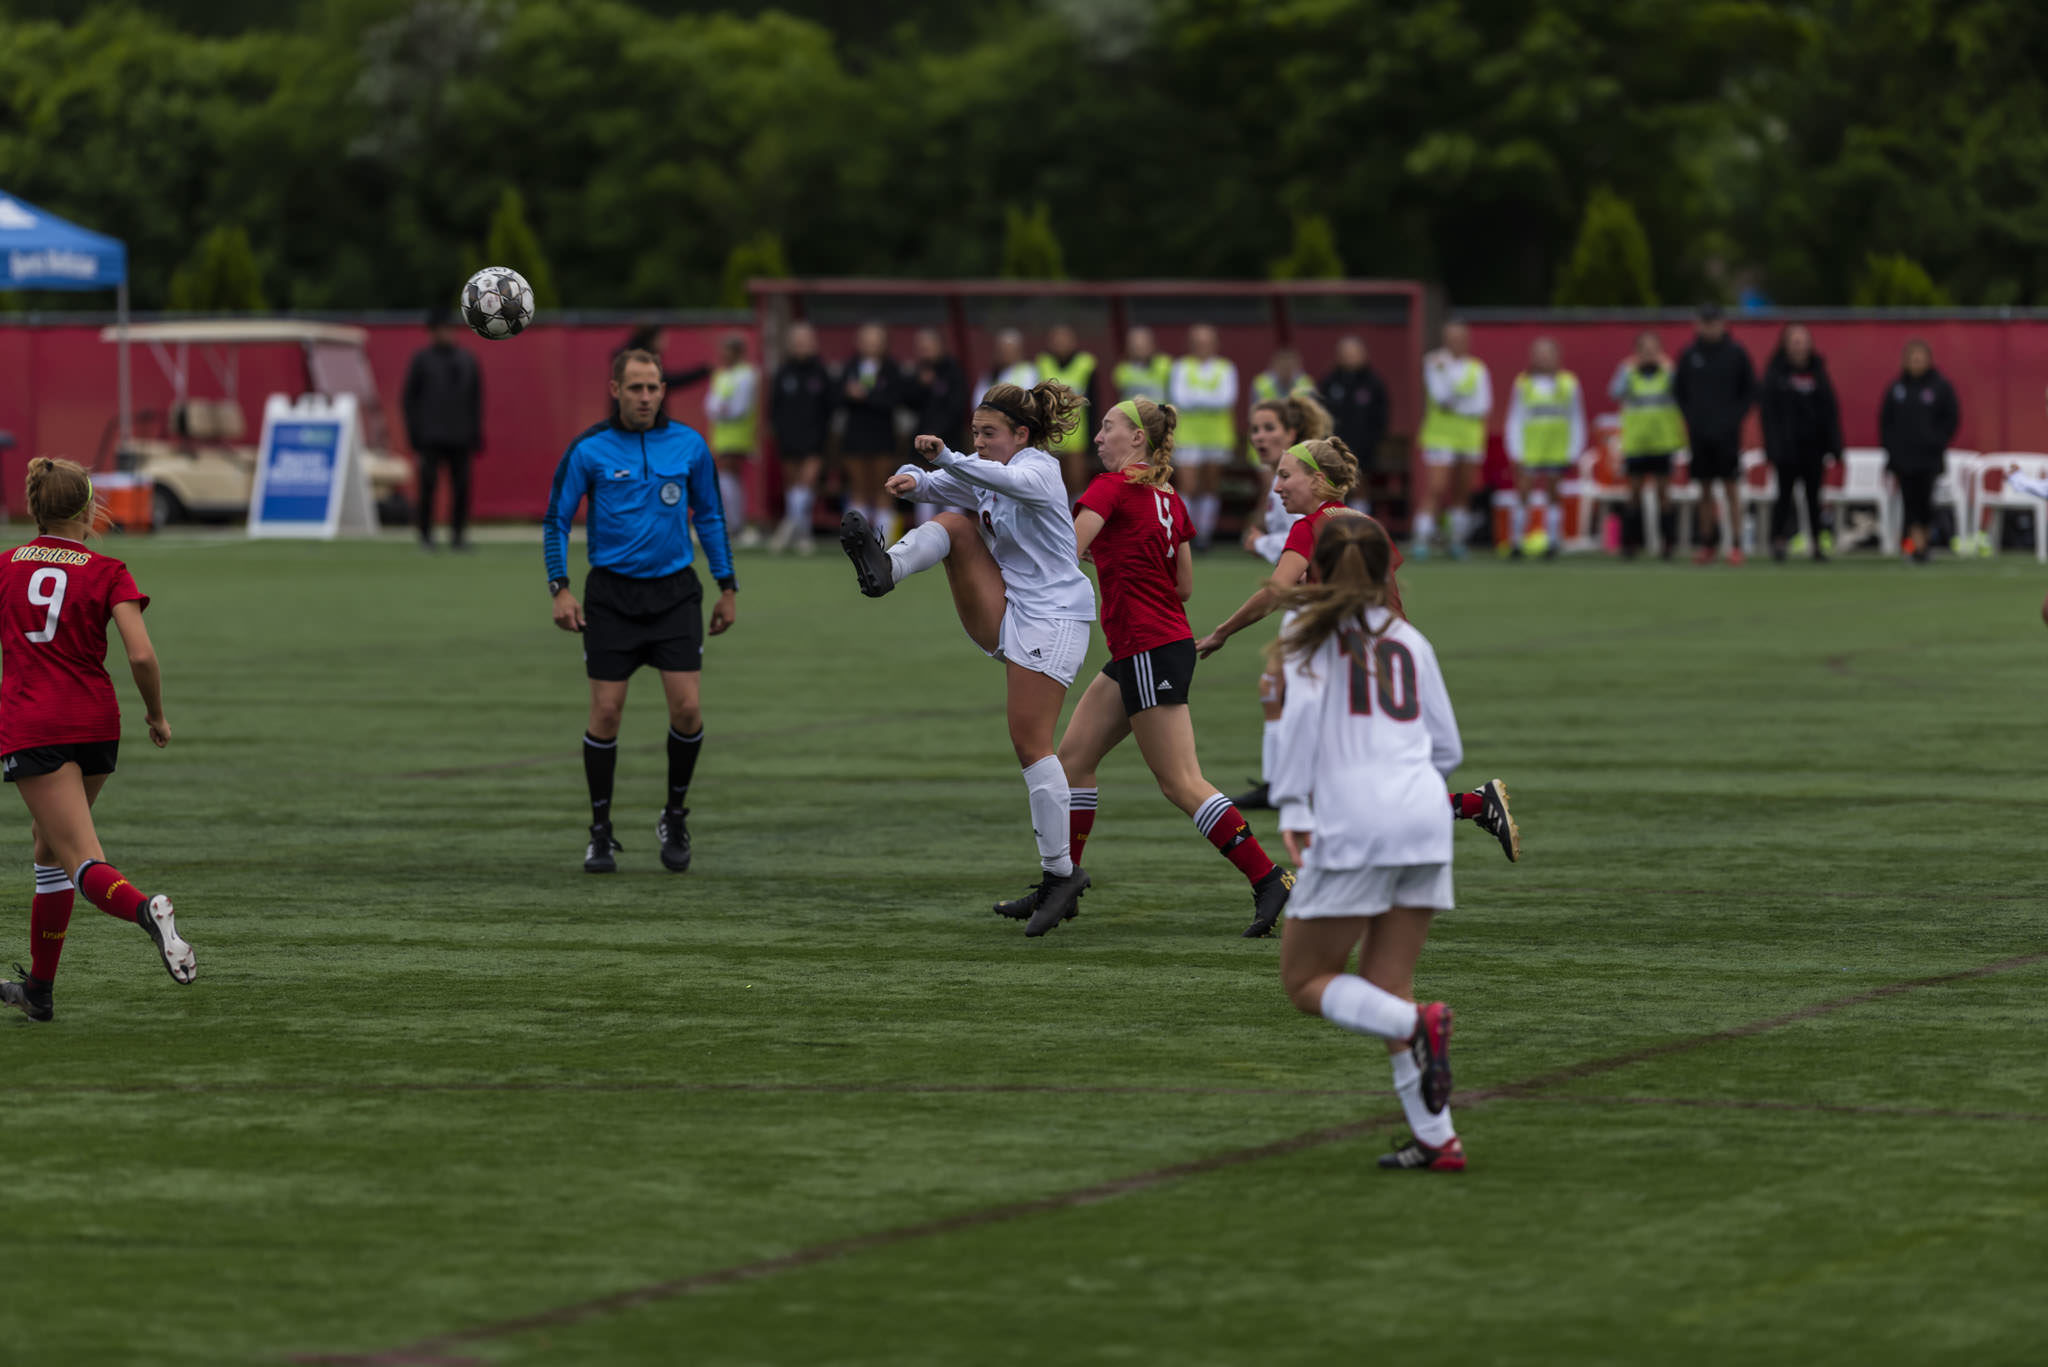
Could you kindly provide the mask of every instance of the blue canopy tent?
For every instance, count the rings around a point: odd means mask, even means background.
[[[0,191],[0,289],[45,290],[115,290],[117,298],[118,368],[120,435],[124,444],[131,436],[131,397],[128,341],[129,303],[125,245],[118,240],[81,228]]]

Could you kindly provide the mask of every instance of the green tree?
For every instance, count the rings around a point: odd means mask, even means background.
[[[173,272],[169,288],[169,304],[176,309],[195,312],[262,311],[268,307],[261,288],[260,274],[247,231],[239,225],[222,224],[208,233],[185,263]]]
[[[1058,280],[1066,278],[1062,247],[1051,223],[1049,205],[1041,200],[1027,213],[1013,206],[1007,207],[1000,273],[1005,279]]]
[[[1632,206],[1603,185],[1590,195],[1573,253],[1559,273],[1552,301],[1557,307],[1654,307],[1659,301],[1655,286],[1648,238]]]
[[[1866,254],[1863,268],[1853,287],[1851,302],[1858,307],[1940,307],[1953,301],[1946,291],[1937,286],[1924,267],[1903,253],[1878,254],[1874,252]]]
[[[750,280],[756,278],[786,278],[792,275],[780,235],[764,231],[734,244],[727,257],[722,279],[720,302],[723,307],[740,308],[749,306],[752,301],[747,287]]]
[[[1293,240],[1289,254],[1272,262],[1269,269],[1270,278],[1277,280],[1334,279],[1345,276],[1345,268],[1336,246],[1334,230],[1326,214],[1295,215],[1293,226]]]
[[[518,191],[508,187],[503,191],[489,227],[484,250],[488,265],[508,266],[522,274],[532,288],[537,308],[552,308],[559,305],[553,274],[536,235],[526,219],[524,199]]]

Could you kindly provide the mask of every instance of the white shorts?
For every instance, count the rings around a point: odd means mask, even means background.
[[[1090,621],[1085,619],[1036,617],[1022,614],[1012,605],[1005,610],[1000,629],[999,649],[989,655],[1054,678],[1069,688],[1077,677],[1088,650],[1090,638]]]
[[[1460,463],[1481,463],[1484,458],[1483,452],[1477,453],[1454,452],[1450,450],[1425,448],[1422,453],[1423,463],[1430,468],[1445,468]]]
[[[1228,447],[1184,446],[1176,444],[1172,453],[1174,462],[1177,466],[1191,468],[1213,465],[1223,465],[1229,462],[1231,453]]]
[[[1376,916],[1396,906],[1446,910],[1453,909],[1451,864],[1438,864],[1332,869],[1310,866],[1302,870],[1286,906],[1286,916],[1305,919]]]

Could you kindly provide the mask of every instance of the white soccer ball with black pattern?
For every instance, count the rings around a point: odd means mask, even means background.
[[[531,286],[518,272],[506,267],[486,267],[473,275],[463,287],[460,298],[460,311],[465,322],[479,336],[489,340],[504,340],[515,336],[532,324],[535,314],[535,302]]]

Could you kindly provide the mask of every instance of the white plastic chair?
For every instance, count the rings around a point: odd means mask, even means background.
[[[1835,510],[1834,524],[1838,533],[1846,525],[1841,510],[1851,506],[1870,506],[1878,513],[1881,550],[1888,556],[1898,554],[1900,534],[1896,491],[1886,473],[1886,453],[1880,448],[1853,447],[1844,451],[1842,463],[1843,476],[1841,484],[1823,487],[1823,504]]]
[[[1778,495],[1777,472],[1760,449],[1749,449],[1741,454],[1739,471],[1741,491],[1743,542],[1747,553],[1754,554],[1759,542],[1768,539],[1772,515]],[[1765,505],[1760,515],[1756,510],[1758,504]]]
[[[1628,501],[1627,483],[1610,483],[1602,479],[1601,436],[1595,436],[1596,445],[1582,452],[1575,461],[1571,473],[1559,486],[1559,499],[1576,499],[1579,505],[1578,536],[1569,540],[1564,549],[1576,551],[1597,550],[1603,548],[1601,519]],[[1620,468],[1618,456],[1613,463],[1613,468]]]
[[[1983,457],[1978,452],[1952,450],[1947,452],[1944,472],[1937,480],[1932,496],[1934,506],[1951,508],[1958,539],[1957,550],[1959,554],[1971,552],[1975,544],[1971,536],[1975,527],[1974,508],[1975,487]]]
[[[2037,453],[1987,453],[1978,458],[1975,467],[1971,503],[1975,528],[1982,533],[1985,514],[1991,514],[1993,529],[1990,545],[1994,551],[2002,547],[2005,513],[2016,510],[2027,510],[2033,515],[2037,561],[2048,564],[2048,502],[2010,488],[2005,481],[2006,471],[2015,470],[2036,479],[2048,479],[2048,456]]]

